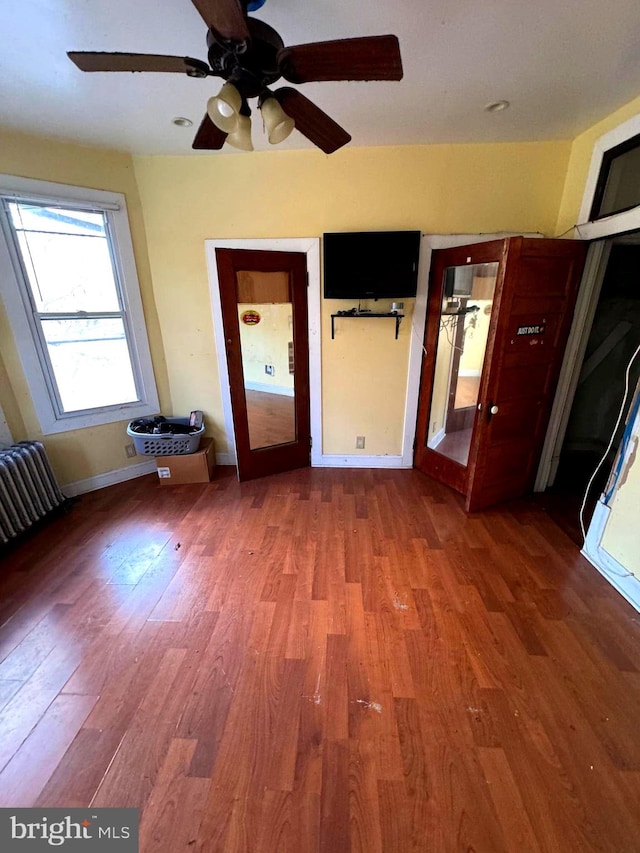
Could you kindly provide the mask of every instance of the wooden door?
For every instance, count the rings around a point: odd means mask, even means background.
[[[216,249],[236,446],[239,480],[245,480],[306,466],[310,464],[310,422],[307,313],[307,275],[305,254],[273,251]]]
[[[466,509],[472,511],[524,494],[532,490],[570,324],[587,248],[581,241],[513,238],[434,252],[425,345],[416,441],[415,466],[466,495]],[[479,378],[474,424],[465,435],[464,454],[452,452],[456,436],[434,434],[434,406],[437,401],[438,380],[445,374],[446,348],[442,335],[443,322],[447,322],[445,284],[451,277],[446,271],[470,266],[495,272],[492,291],[477,284],[476,276],[464,307],[465,324],[470,316],[468,308],[487,301],[478,297],[491,295],[484,359]]]

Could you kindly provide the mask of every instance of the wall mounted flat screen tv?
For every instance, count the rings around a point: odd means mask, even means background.
[[[416,295],[421,231],[387,231],[383,232],[359,232],[325,233],[323,237],[324,281],[324,298],[345,299],[371,299],[411,297]]]

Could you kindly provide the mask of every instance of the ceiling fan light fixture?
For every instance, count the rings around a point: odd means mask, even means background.
[[[278,101],[273,97],[268,97],[261,103],[260,108],[262,113],[265,129],[267,133],[268,139],[271,144],[277,144],[285,140],[291,133],[295,126],[295,122],[291,117],[287,115]]]
[[[251,136],[251,121],[247,115],[238,115],[237,123],[234,130],[227,135],[226,142],[231,146],[243,151],[254,151]]]
[[[222,87],[219,93],[215,96],[209,99],[207,103],[207,112],[214,125],[224,132],[231,133],[237,128],[242,104],[242,98],[237,88],[231,83],[226,82]]]

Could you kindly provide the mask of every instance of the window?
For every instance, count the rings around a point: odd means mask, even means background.
[[[157,413],[158,405],[142,311],[124,200],[120,195],[0,177],[0,218],[5,244],[0,246],[1,288],[43,433],[56,432]],[[61,192],[53,196],[45,192],[53,188]]]
[[[591,160],[576,228],[579,238],[585,240],[597,240],[612,235],[638,230],[640,224],[640,114],[634,116],[601,136],[594,143]]]
[[[620,144],[605,151],[603,156],[589,220],[595,220],[628,210],[640,204],[640,135],[636,135]]]

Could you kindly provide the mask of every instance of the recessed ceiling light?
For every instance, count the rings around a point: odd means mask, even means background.
[[[185,117],[177,117],[172,119],[172,123],[177,126],[186,128],[192,126],[193,122],[189,119]]]
[[[491,113],[495,112],[499,112],[505,110],[510,106],[510,102],[506,100],[498,100],[500,101],[492,102],[485,106],[484,110]]]

